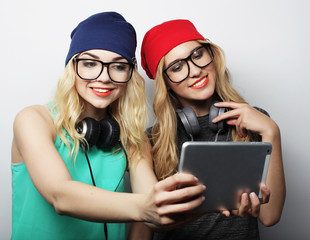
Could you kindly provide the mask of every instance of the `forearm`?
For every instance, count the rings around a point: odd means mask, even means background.
[[[270,134],[266,134],[265,136],[262,136],[262,141],[272,143],[272,147],[273,147],[271,156],[267,178],[266,183],[267,187],[270,188],[271,192],[270,198],[268,203],[262,205],[259,218],[264,225],[269,226],[276,224],[280,219],[285,200],[286,191],[285,182],[284,171],[282,159],[281,141],[280,132],[277,126],[276,126],[274,131]]]
[[[96,222],[119,222],[142,221],[143,195],[141,194],[117,193],[108,191],[82,183],[74,181],[66,181],[55,194],[51,203],[59,214]]]

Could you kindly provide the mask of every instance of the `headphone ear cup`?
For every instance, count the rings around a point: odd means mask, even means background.
[[[227,123],[226,125],[225,121],[221,121],[217,123],[213,123],[212,120],[218,116],[226,112],[228,110],[225,108],[219,108],[213,105],[218,102],[220,101],[214,101],[211,106],[210,108],[209,117],[209,127],[212,131],[217,132],[220,130],[222,131],[226,131],[227,129]]]
[[[200,131],[200,126],[198,120],[194,111],[190,106],[185,106],[187,107],[183,108],[183,111],[187,118],[192,131],[192,136],[194,137],[198,135],[199,135]]]
[[[95,119],[88,117],[86,118],[85,118],[80,122],[76,125],[76,129],[79,134],[83,137],[84,137],[88,144],[89,148],[95,145],[96,145],[100,135],[100,125]]]
[[[182,109],[177,109],[176,111],[182,122],[185,129],[187,133],[193,137],[197,136],[200,132],[200,126],[197,118],[194,111],[190,106],[187,106]]]
[[[100,132],[101,132],[100,136],[98,140],[97,146],[101,148],[110,148],[116,145],[120,138],[120,127],[117,121],[113,118],[107,118],[100,121]]]

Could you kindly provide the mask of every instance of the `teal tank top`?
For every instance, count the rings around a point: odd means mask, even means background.
[[[43,240],[86,240],[105,239],[104,228],[104,223],[99,223],[91,222],[57,214],[55,210],[40,194],[33,185],[24,163],[11,164],[12,178],[12,235],[11,239],[17,240],[21,239],[26,240],[34,240],[38,239]],[[95,182],[97,187],[111,191],[124,192],[125,190],[123,175],[126,168],[126,159],[123,151],[116,151],[113,149],[110,151],[104,151],[93,146],[87,153],[90,161]],[[77,181],[92,185],[90,172],[85,155],[80,148],[74,163],[71,159],[66,146],[57,135],[57,137],[54,145],[65,163],[74,181]],[[125,239],[125,223],[107,223],[108,233],[108,240]]]

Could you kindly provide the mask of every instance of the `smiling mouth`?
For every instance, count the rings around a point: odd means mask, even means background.
[[[113,89],[106,89],[96,88],[92,88],[93,90],[101,93],[106,93],[112,90]]]
[[[99,96],[100,97],[104,97],[110,95],[113,91],[115,89],[111,88],[91,88],[91,89],[95,95]]]
[[[194,89],[198,89],[203,87],[206,86],[209,80],[209,79],[208,75],[205,76],[195,82],[190,86],[189,87]]]

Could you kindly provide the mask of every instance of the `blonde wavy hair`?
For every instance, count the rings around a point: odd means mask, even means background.
[[[130,163],[136,164],[143,156],[143,148],[146,140],[145,131],[144,133],[147,118],[145,90],[145,82],[135,67],[133,71],[132,77],[126,85],[124,94],[109,106],[110,113],[118,123],[120,127],[120,139],[126,150],[127,149],[133,149],[133,151],[129,151],[128,158]],[[54,99],[52,112],[53,110],[56,114],[54,121],[56,131],[62,141],[65,143],[69,150],[72,159],[74,160],[79,149],[79,141],[86,141],[77,132],[75,127],[84,109],[84,104],[83,100],[76,91],[75,84],[76,75],[74,67],[73,56],[68,63],[63,73],[58,82],[56,94]]]
[[[152,154],[154,162],[155,172],[158,178],[159,179],[163,179],[175,173],[176,171],[179,159],[179,153],[177,145],[177,118],[174,110],[182,105],[181,104],[173,92],[169,91],[163,74],[163,71],[165,56],[164,56],[159,63],[156,74],[155,83],[155,91],[153,103],[153,108],[156,118],[155,123],[151,131],[152,149]],[[200,40],[197,41],[202,44],[209,43],[214,55],[213,63],[215,68],[216,76],[216,85],[215,90],[219,97],[224,101],[231,101],[245,103],[245,101],[231,85],[229,73],[226,67],[226,59],[223,50],[215,44]],[[241,138],[236,132],[235,128],[232,128],[232,135],[233,141],[252,141],[258,137],[253,134],[249,134],[249,136],[245,138]]]

